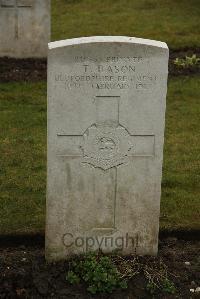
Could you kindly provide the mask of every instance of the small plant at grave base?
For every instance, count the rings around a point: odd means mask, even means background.
[[[167,268],[165,264],[164,264],[160,261],[159,265],[144,265],[143,270],[144,275],[148,281],[147,285],[146,286],[147,291],[152,295],[153,295],[158,292],[166,293],[170,294],[174,294],[176,291],[176,289],[174,284],[168,277]]]
[[[152,282],[148,282],[146,286],[147,291],[152,295],[155,294],[158,289],[157,285]]]
[[[167,278],[162,282],[162,291],[166,293],[173,294],[177,291],[176,290],[174,283]]]
[[[68,273],[66,277],[67,281],[73,284],[78,284],[82,279],[87,285],[87,289],[90,293],[95,294],[99,292],[104,293],[111,293],[117,289],[123,289],[127,288],[127,284],[126,280],[121,278],[120,274],[117,269],[117,268],[113,263],[110,257],[106,256],[97,255],[93,253],[90,253],[85,255],[83,259],[77,260],[72,261],[71,265],[71,269]]]
[[[77,274],[76,274],[72,271],[68,271],[66,279],[72,284],[78,284],[80,281],[80,279]]]
[[[174,283],[167,278],[166,278],[162,281],[161,281],[159,285],[153,282],[154,281],[149,281],[146,286],[147,291],[152,295],[153,295],[158,291],[160,290],[161,292],[171,294],[175,294],[176,290]]]
[[[200,64],[200,58],[197,57],[196,54],[193,54],[191,57],[187,56],[184,58],[176,58],[174,61],[174,63],[176,66],[184,68],[195,67]]]

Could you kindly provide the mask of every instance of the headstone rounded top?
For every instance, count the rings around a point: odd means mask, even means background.
[[[150,46],[157,47],[165,49],[168,49],[167,43],[163,42],[154,40],[138,38],[134,37],[122,36],[92,36],[90,37],[85,37],[69,39],[52,42],[49,43],[48,46],[50,50],[52,49],[76,45],[94,43],[124,43],[137,44]]]

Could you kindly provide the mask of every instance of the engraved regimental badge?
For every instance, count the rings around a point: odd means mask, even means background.
[[[127,158],[132,147],[131,141],[131,137],[128,132],[123,126],[119,125],[118,127],[104,126],[99,126],[93,125],[87,129],[84,135],[83,134],[84,139],[83,150],[83,158],[82,163],[87,163],[93,165],[94,167],[98,167],[106,170],[113,167],[118,166],[127,162]]]

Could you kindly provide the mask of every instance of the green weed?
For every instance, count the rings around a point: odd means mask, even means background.
[[[174,283],[167,278],[162,282],[162,291],[166,293],[173,294],[177,291],[176,290]]]
[[[178,66],[179,67],[185,68],[189,68],[196,67],[198,65],[200,65],[200,58],[197,58],[196,54],[193,54],[191,57],[187,56],[184,58],[177,58],[174,60],[174,64]]]
[[[76,261],[71,262],[71,268],[66,277],[66,278],[70,283],[75,284],[79,283],[81,280],[85,282],[87,286],[87,290],[92,294],[101,293],[111,293],[115,290],[120,288],[122,289],[127,288],[126,280],[122,279],[116,267],[113,263],[110,257],[106,256],[97,255],[93,253],[88,253],[83,259]]]

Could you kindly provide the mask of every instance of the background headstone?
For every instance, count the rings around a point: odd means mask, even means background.
[[[19,58],[38,57],[47,57],[47,45],[50,40],[50,0],[0,0],[0,57],[5,57],[3,56]]]
[[[49,44],[48,70],[48,168],[47,201],[46,248],[46,258],[51,260],[64,258],[71,254],[76,254],[100,248],[104,251],[108,252],[118,249],[124,254],[134,253],[143,255],[148,254],[155,255],[157,251],[163,150],[166,94],[167,88],[168,58],[168,49],[166,44],[161,42],[127,37],[89,37],[55,42]]]

